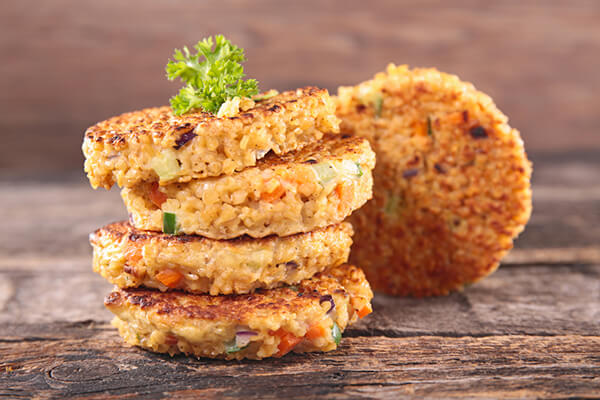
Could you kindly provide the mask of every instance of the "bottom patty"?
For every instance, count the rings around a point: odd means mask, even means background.
[[[122,288],[144,286],[162,290],[177,289],[197,293],[208,293],[212,295],[249,293],[258,288],[268,289],[297,283],[327,268],[342,264],[347,261],[352,241],[352,226],[347,222],[305,233],[284,237],[273,236],[257,239],[246,237],[229,240],[216,240],[194,235],[173,235],[135,229],[126,221],[107,225],[90,235],[90,241],[94,249],[94,270],[112,283]]]
[[[259,290],[251,294],[214,296],[193,294],[177,291],[167,292],[145,289],[116,289],[104,299],[106,307],[117,316],[113,322],[127,343],[161,353],[177,354],[182,353],[199,357],[234,359],[260,359],[273,356],[280,357],[291,351],[297,352],[328,351],[335,350],[340,341],[341,334],[349,324],[370,313],[372,309],[370,304],[373,294],[362,270],[352,265],[341,265],[327,270],[295,285],[266,290]]]

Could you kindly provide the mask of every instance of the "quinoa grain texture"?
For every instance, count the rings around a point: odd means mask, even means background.
[[[531,169],[519,132],[508,125],[506,116],[498,110],[490,97],[476,90],[472,84],[460,81],[457,77],[431,69],[410,69],[406,66],[389,65],[386,72],[376,74],[373,79],[352,87],[340,87],[336,99],[338,116],[342,121],[340,131],[369,139],[378,157],[374,173],[374,199],[350,217],[356,233],[350,260],[363,268],[374,289],[394,295],[428,296],[446,294],[478,280],[494,271],[502,258],[513,247],[513,239],[522,231],[530,216],[532,206],[530,185]]]

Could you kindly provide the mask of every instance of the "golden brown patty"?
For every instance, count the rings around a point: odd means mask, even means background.
[[[306,233],[293,235],[283,238],[272,236],[262,239],[253,239],[246,237],[230,240],[216,240],[190,235],[171,235],[134,229],[127,221],[107,225],[90,235],[90,241],[94,248],[94,270],[112,283],[122,288],[143,286],[157,288],[163,291],[169,289],[180,289],[188,292],[217,294],[248,293],[258,288],[271,288],[298,283],[329,267],[337,266],[347,261],[351,244],[352,228],[350,224],[343,223]]]
[[[103,186],[108,189],[116,182],[120,187],[131,187],[143,181],[158,181],[162,184],[173,182],[185,182],[192,179],[231,174],[248,166],[252,166],[268,152],[283,154],[321,139],[324,133],[337,133],[339,120],[335,117],[335,106],[326,90],[311,87],[281,93],[274,97],[256,102],[255,106],[236,116],[219,118],[209,113],[195,112],[175,117],[170,107],[151,108],[120,115],[94,125],[86,131],[82,149],[86,158],[85,169],[93,187]]]
[[[123,189],[121,193],[134,226],[139,229],[159,231],[163,229],[165,213],[175,218],[178,232],[200,235],[215,239],[228,239],[245,235],[253,237],[264,237],[273,234],[283,236],[309,231],[341,222],[353,211],[363,205],[372,195],[372,171],[375,161],[375,156],[367,140],[360,138],[344,138],[338,135],[327,137],[300,150],[280,156],[270,154],[257,164],[233,175],[191,181],[187,183],[173,184],[160,187],[147,183]]]
[[[369,139],[377,155],[377,165],[374,171],[374,199],[350,218],[356,232],[351,260],[364,268],[368,278],[375,289],[391,294],[420,296],[445,294],[484,277],[496,269],[500,261],[513,244],[513,240],[523,229],[531,213],[530,167],[519,132],[507,125],[507,117],[498,110],[490,97],[478,91],[469,83],[462,82],[455,76],[442,73],[434,69],[412,69],[390,65],[385,73],[378,73],[374,79],[352,87],[340,87],[337,99],[337,115],[342,119],[341,130]]]
[[[354,266],[344,265],[326,271],[300,283],[295,287],[287,287],[258,291],[252,294],[215,296],[191,294],[183,292],[165,292],[143,289],[115,289],[105,300],[105,306],[117,316],[113,323],[127,342],[157,352],[173,354],[182,353],[203,357],[235,359],[249,358],[258,359],[273,356],[281,356],[288,352],[330,351],[336,349],[342,331],[350,324],[371,311],[372,292],[362,271]]]

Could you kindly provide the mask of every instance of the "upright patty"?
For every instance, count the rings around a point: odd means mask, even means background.
[[[329,267],[337,266],[347,261],[351,245],[352,228],[350,224],[344,223],[282,238],[274,236],[261,239],[241,238],[229,240],[215,240],[193,235],[171,235],[134,229],[128,222],[109,224],[90,235],[90,241],[94,249],[94,270],[112,283],[122,288],[145,286],[162,290],[179,289],[189,292],[217,294],[248,293],[258,288],[271,288],[298,283]]]
[[[161,231],[165,225],[165,221],[169,222],[166,231],[200,235],[215,239],[228,239],[244,235],[263,237],[274,234],[282,236],[309,231],[341,222],[353,211],[363,205],[372,195],[372,170],[376,160],[367,140],[360,138],[345,138],[338,135],[325,137],[322,141],[307,146],[303,149],[280,156],[270,154],[257,164],[233,175],[205,179],[159,187],[156,183],[144,183],[131,188],[124,188],[121,192],[134,226],[139,229]]]
[[[343,265],[326,271],[300,283],[295,287],[287,287],[258,291],[252,294],[215,296],[191,294],[183,292],[162,292],[144,289],[117,289],[105,298],[105,306],[117,316],[113,322],[126,342],[158,352],[171,354],[182,353],[203,357],[235,359],[249,358],[258,359],[273,356],[280,357],[290,351],[301,352],[334,350],[340,342],[341,334],[348,324],[371,312],[372,291],[361,270],[353,266]]]
[[[356,231],[351,260],[362,266],[374,288],[391,294],[420,296],[445,294],[477,280],[494,271],[528,220],[531,212],[530,167],[519,132],[507,125],[507,117],[497,109],[491,98],[454,76],[442,73],[434,69],[412,69],[390,65],[385,73],[378,73],[374,79],[352,87],[340,87],[337,99],[337,114],[342,120],[340,130],[369,139],[377,155],[377,165],[374,171],[374,199],[350,218]]]
[[[120,115],[94,125],[86,131],[82,149],[86,159],[85,170],[93,187],[101,186],[109,189],[115,182],[122,187],[131,187],[143,181],[158,181],[162,184],[173,182],[186,182],[192,179],[231,174],[248,166],[252,166],[267,153],[283,154],[321,139],[324,133],[338,133],[338,121],[334,114],[335,106],[326,90],[312,87],[289,91],[267,99],[257,101],[253,107],[236,116],[219,118],[210,113],[198,112],[175,116],[169,107],[150,108]]]

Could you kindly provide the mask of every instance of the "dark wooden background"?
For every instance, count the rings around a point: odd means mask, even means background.
[[[164,67],[174,48],[189,45],[208,35],[222,33],[247,50],[246,72],[260,81],[261,87],[282,89],[314,84],[335,91],[338,85],[356,83],[383,69],[389,61],[417,66],[432,66],[458,75],[491,95],[521,133],[534,160],[538,155],[578,149],[600,155],[600,2],[595,0],[533,1],[424,0],[404,1],[339,1],[211,0],[207,1],[111,0],[51,0],[10,0],[0,2],[0,130],[2,137],[0,164],[3,175],[52,176],[62,172],[81,173],[80,141],[85,127],[120,112],[166,103],[179,86],[164,79]]]

